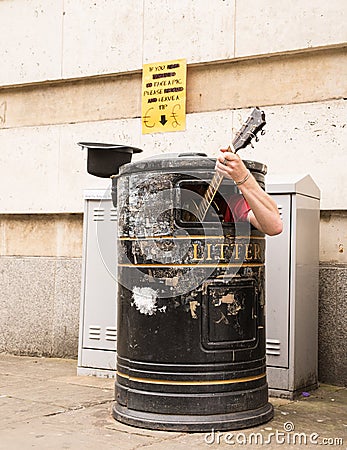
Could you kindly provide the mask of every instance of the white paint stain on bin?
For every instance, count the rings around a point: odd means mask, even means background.
[[[157,291],[151,288],[147,287],[134,287],[133,292],[133,301],[132,305],[134,305],[138,309],[140,313],[148,315],[152,315],[156,313],[157,309],[157,302],[156,304],[157,296]]]

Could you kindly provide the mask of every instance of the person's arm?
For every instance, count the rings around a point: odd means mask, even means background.
[[[231,152],[230,149],[221,149],[221,152],[217,159],[216,169],[225,177],[233,180],[236,182],[245,181],[241,184],[238,187],[251,209],[248,214],[248,218],[251,224],[261,231],[269,235],[276,235],[282,232],[283,226],[276,203],[259,185],[253,176],[249,172],[242,160],[237,154]]]

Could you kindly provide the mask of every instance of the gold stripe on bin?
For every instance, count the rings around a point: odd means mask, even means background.
[[[175,380],[166,380],[152,379],[133,377],[122,373],[117,370],[117,375],[122,378],[126,378],[130,381],[142,383],[156,384],[173,385],[215,385],[226,384],[243,383],[257,380],[266,377],[266,373],[264,373],[257,375],[240,378],[223,380],[203,380],[191,381],[181,380],[183,381]]]

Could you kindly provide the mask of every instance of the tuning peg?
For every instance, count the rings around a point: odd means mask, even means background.
[[[261,135],[262,135],[266,134],[266,130],[264,129],[261,130]]]
[[[252,132],[249,133],[251,139],[255,139],[256,142],[260,139]],[[252,143],[251,141],[251,146],[254,148],[252,144]]]
[[[231,129],[233,135],[236,135],[238,133],[238,129],[237,129],[234,127],[232,127],[232,131]]]

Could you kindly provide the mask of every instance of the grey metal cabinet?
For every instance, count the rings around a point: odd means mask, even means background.
[[[268,179],[267,190],[277,203],[284,223],[284,230],[280,235],[266,238],[266,318],[267,336],[266,347],[268,382],[271,395],[291,398],[302,389],[306,390],[317,385],[318,297],[319,238],[319,190],[309,175],[279,181]],[[116,362],[116,301],[117,289],[116,258],[117,213],[112,204],[110,190],[91,190],[85,192],[84,233],[83,260],[78,368],[78,374],[105,376],[115,376]]]
[[[279,207],[284,226],[283,232],[279,236],[267,237],[266,246],[266,334],[267,376],[271,395],[293,398],[294,394],[317,386],[318,367],[318,294],[319,248],[320,192],[310,176],[304,176],[280,181],[268,180],[267,190]]]
[[[117,314],[116,304],[117,286],[117,263],[116,259],[117,229],[117,212],[111,203],[111,190],[94,190],[85,191],[84,202],[83,243],[82,276],[78,362],[78,374],[105,376],[114,376],[116,365],[116,350],[117,330],[116,326]]]

